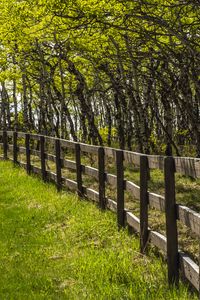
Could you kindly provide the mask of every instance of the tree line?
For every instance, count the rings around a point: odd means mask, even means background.
[[[195,146],[196,156],[200,157],[200,16],[200,2],[196,0],[187,1],[183,0],[139,0],[135,1],[123,0],[85,0],[63,1],[51,0],[15,1],[1,0],[0,29],[0,128],[35,132],[88,143],[113,145],[146,153],[158,153],[165,151],[169,156],[172,152],[181,156],[182,145],[190,144]]]

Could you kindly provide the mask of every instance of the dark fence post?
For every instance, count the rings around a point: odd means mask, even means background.
[[[14,131],[13,134],[13,160],[14,164],[17,164],[18,163],[17,159],[18,161],[18,154],[17,139],[18,135],[16,131]]]
[[[40,136],[40,150],[41,166],[41,172],[43,181],[46,181],[46,171],[45,156],[45,138],[44,136]]]
[[[3,131],[3,156],[4,160],[7,160],[8,158],[8,141],[7,132],[5,131]]]
[[[60,191],[62,186],[62,181],[61,166],[62,168],[61,161],[61,153],[60,140],[58,139],[56,139],[55,142],[56,159],[56,178],[57,190]]]
[[[179,279],[179,268],[178,245],[177,222],[176,210],[175,187],[175,163],[173,157],[166,157],[164,163],[165,188],[165,202],[166,222],[166,226],[167,248],[167,253],[168,275],[168,280],[169,284],[173,284],[178,285]]]
[[[104,149],[103,147],[99,147],[98,150],[98,162],[99,178],[99,205],[102,210],[105,210],[106,208],[105,190],[105,158]]]
[[[145,253],[146,247],[147,247],[149,231],[148,230],[148,201],[149,203],[148,194],[148,183],[149,175],[148,160],[147,156],[142,155],[140,158],[140,251],[141,253]]]
[[[119,230],[120,228],[125,226],[125,222],[124,203],[124,176],[123,157],[123,151],[121,150],[116,150],[116,158],[117,176],[117,220]]]
[[[30,148],[30,134],[25,134],[25,139],[26,155],[26,166],[27,174],[30,174],[31,172],[31,163]]]
[[[81,144],[77,143],[75,145],[75,149],[76,165],[76,170],[77,186],[77,192],[80,197],[82,197],[84,193],[83,192],[82,177],[82,173],[81,158],[81,154],[80,145]]]

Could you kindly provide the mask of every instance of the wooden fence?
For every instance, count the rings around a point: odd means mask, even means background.
[[[199,239],[200,235],[200,214],[182,205],[176,204],[175,179],[175,172],[195,178],[200,178],[200,159],[177,157],[168,157],[149,155],[144,155],[139,153],[105,147],[94,146],[40,135],[18,132],[4,131],[0,131],[0,137],[2,141],[3,154],[2,159],[11,159],[15,164],[19,164],[25,168],[28,174],[33,172],[41,175],[44,181],[50,180],[56,183],[58,191],[64,186],[73,191],[77,191],[78,195],[86,197],[98,203],[102,210],[107,208],[117,213],[117,223],[120,228],[127,225],[140,234],[140,249],[141,253],[145,253],[149,242],[163,251],[167,258],[168,274],[169,284],[178,284],[180,271],[189,282],[200,292],[199,266],[185,253],[180,251],[178,245],[177,219],[187,226]],[[150,229],[148,225],[148,208],[153,208],[165,213],[166,219],[166,236]],[[165,197],[148,191],[149,173],[151,169],[159,169],[164,172],[165,190]],[[129,191],[135,199],[140,200],[140,218],[136,217],[132,212],[125,208],[124,202],[124,191]],[[132,165],[137,166],[140,170],[140,186],[124,178],[124,161]],[[83,153],[91,153],[96,155],[98,160],[98,169],[81,164],[81,160]],[[91,176],[98,181],[99,191],[84,187],[82,178],[83,174]],[[105,172],[105,157],[113,158],[116,164],[116,175]],[[106,197],[106,182],[115,187],[117,192],[117,202]],[[76,172],[76,181],[62,177],[62,171],[63,167]],[[75,155],[75,161],[62,158],[62,153],[61,149],[74,151]],[[53,161],[56,166],[56,173],[46,170],[46,161]],[[31,154],[40,158],[40,167],[31,164]],[[53,146],[55,150],[54,155],[47,153],[45,147],[46,143]],[[39,150],[31,149],[31,141],[38,140]],[[25,164],[18,160],[18,153],[24,153],[26,160]],[[12,158],[8,158],[8,151],[12,153]]]

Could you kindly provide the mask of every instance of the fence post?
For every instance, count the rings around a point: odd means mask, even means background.
[[[124,203],[124,176],[123,157],[123,151],[121,150],[116,150],[116,158],[117,176],[117,220],[119,230],[120,228],[125,226],[125,222]]]
[[[14,131],[13,134],[13,160],[14,164],[17,164],[18,163],[17,158],[18,160],[18,154],[17,139],[18,135],[16,131]]]
[[[43,181],[46,181],[46,171],[45,156],[45,138],[44,136],[40,136],[40,150],[41,166],[41,172]]]
[[[81,158],[81,154],[80,145],[81,144],[77,143],[75,145],[75,149],[76,165],[76,170],[77,186],[77,190],[78,196],[83,197],[83,192],[82,177],[82,173]]]
[[[26,155],[26,168],[27,174],[30,174],[31,172],[31,164],[30,149],[30,134],[25,134],[25,139]]]
[[[169,284],[173,284],[178,285],[179,279],[179,268],[178,245],[177,222],[176,210],[175,187],[175,163],[173,157],[166,157],[164,163],[165,190],[165,204],[166,222],[166,226],[167,248],[167,254],[168,276],[168,280]]]
[[[5,131],[3,131],[3,156],[4,160],[7,160],[8,158],[8,141],[7,132]]]
[[[140,251],[141,253],[145,253],[148,241],[149,232],[148,227],[148,201],[149,203],[148,194],[148,183],[149,175],[148,160],[147,156],[143,155],[141,156],[140,157]]]
[[[61,168],[62,167],[61,164],[61,157],[60,144],[60,140],[58,139],[55,140],[55,144],[56,160],[56,180],[57,190],[60,191],[62,186],[61,187],[62,183],[62,179]]]
[[[102,210],[105,210],[106,208],[105,190],[105,158],[104,149],[103,147],[99,147],[98,150],[98,162],[99,178],[99,205]]]

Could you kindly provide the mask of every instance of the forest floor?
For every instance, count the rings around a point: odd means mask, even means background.
[[[162,258],[157,257],[151,248],[148,256],[142,256],[139,252],[139,241],[137,237],[128,235],[127,230],[117,230],[116,217],[111,211],[102,212],[92,203],[79,199],[75,194],[61,192],[57,193],[56,188],[51,184],[46,184],[34,176],[29,177],[21,168],[15,167],[9,162],[0,162],[0,291],[0,299],[104,299],[145,299],[198,299],[197,295],[188,291],[186,286],[181,283],[179,289],[173,288],[169,289],[167,284],[166,265]]]

